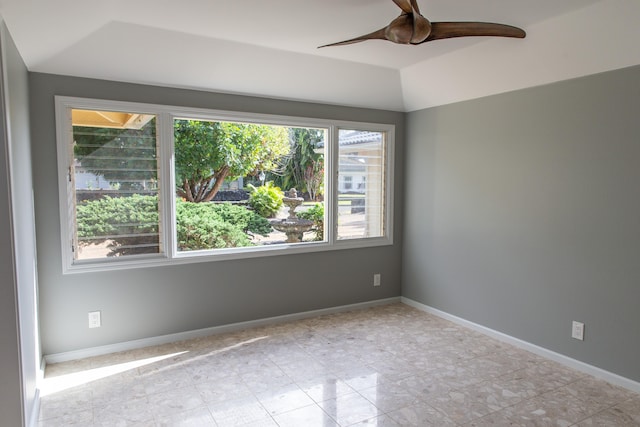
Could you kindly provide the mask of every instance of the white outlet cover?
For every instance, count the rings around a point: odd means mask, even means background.
[[[96,328],[101,327],[101,312],[99,311],[95,311],[93,312],[89,312],[88,315],[89,324],[89,328]]]
[[[580,340],[584,340],[584,323],[575,321],[573,321],[572,326],[572,338],[574,338]]]

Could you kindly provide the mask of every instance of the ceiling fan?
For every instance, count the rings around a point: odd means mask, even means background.
[[[403,12],[384,28],[355,38],[320,46],[320,48],[351,44],[369,40],[387,40],[395,43],[416,45],[435,40],[458,37],[481,36],[491,36],[521,38],[526,36],[525,31],[517,27],[501,24],[481,22],[431,22],[421,14],[416,0],[392,0]]]

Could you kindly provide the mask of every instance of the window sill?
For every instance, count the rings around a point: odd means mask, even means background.
[[[119,260],[112,259],[102,260],[89,260],[77,261],[73,264],[63,269],[63,274],[72,274],[122,270],[186,264],[235,260],[258,258],[269,256],[279,256],[332,251],[336,250],[359,249],[393,245],[392,239],[387,237],[343,240],[331,244],[327,242],[313,242],[289,244],[284,243],[275,245],[236,249],[220,249],[213,251],[193,251],[177,253],[172,257],[163,254],[147,256],[141,256],[135,259]]]

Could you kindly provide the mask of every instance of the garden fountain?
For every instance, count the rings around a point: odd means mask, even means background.
[[[297,218],[295,214],[295,209],[305,200],[301,197],[298,197],[296,188],[291,188],[285,195],[283,199],[283,204],[289,208],[288,217],[284,219],[279,219],[271,220],[270,222],[273,228],[286,234],[287,238],[286,243],[294,243],[301,242],[303,237],[304,232],[309,231],[314,225],[313,221],[304,219]]]

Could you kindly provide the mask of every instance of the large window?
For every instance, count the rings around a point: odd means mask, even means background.
[[[237,113],[143,104],[56,97],[62,242],[65,272],[132,267],[170,262],[190,262],[391,244],[391,172],[394,127],[390,125],[344,122]]]

